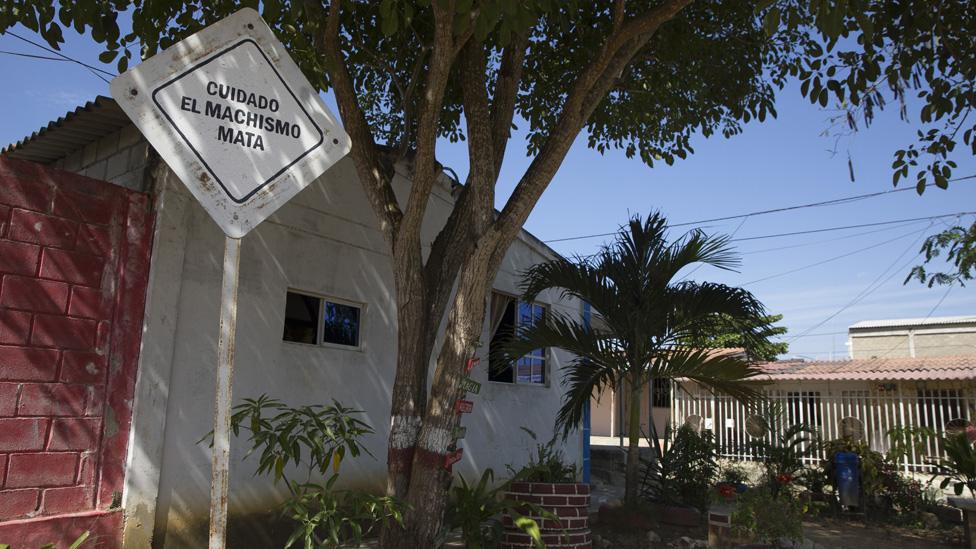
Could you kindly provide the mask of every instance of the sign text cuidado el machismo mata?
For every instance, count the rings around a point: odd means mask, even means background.
[[[233,202],[242,203],[254,196],[279,176],[325,142],[325,133],[312,117],[291,87],[283,80],[266,55],[253,40],[243,39],[212,55],[155,88],[152,94],[152,100],[212,178]]]
[[[241,238],[342,158],[352,148],[349,139],[314,88],[255,10],[245,8],[175,44],[117,77],[110,85],[113,97],[228,237]]]
[[[215,138],[220,141],[263,151],[266,147],[261,132],[267,132],[296,139],[300,139],[302,130],[300,125],[275,117],[280,108],[280,102],[276,99],[236,87],[210,81],[205,86],[207,97],[201,102],[198,98],[182,95],[180,106],[181,110],[225,122],[217,126]]]

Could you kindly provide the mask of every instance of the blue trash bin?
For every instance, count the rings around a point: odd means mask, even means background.
[[[859,457],[856,453],[850,452],[839,452],[834,455],[835,475],[835,485],[839,494],[840,504],[845,506],[856,507],[860,505],[860,490]]]

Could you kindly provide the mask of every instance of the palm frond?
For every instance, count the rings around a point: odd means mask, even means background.
[[[566,388],[562,405],[558,411],[555,424],[557,432],[561,431],[564,438],[582,425],[584,411],[588,405],[593,394],[599,395],[605,389],[617,386],[617,382],[621,376],[619,370],[603,367],[585,359],[577,358],[562,369],[566,374],[562,383]]]
[[[712,391],[726,394],[740,401],[748,403],[762,399],[761,384],[757,378],[763,372],[742,359],[728,355],[716,355],[714,351],[694,349],[673,349],[654,358],[649,365],[649,377],[656,379],[687,379],[695,382]]]
[[[511,365],[521,357],[536,349],[543,348],[560,348],[575,355],[580,359],[584,359],[597,367],[618,371],[627,367],[627,361],[619,349],[619,343],[606,332],[585,326],[581,321],[555,311],[550,311],[545,322],[538,323],[522,328],[512,337],[505,340],[496,348],[492,350],[492,360]]]
[[[765,307],[752,293],[744,289],[715,283],[687,281],[670,286],[666,291],[665,301],[668,305],[672,340],[698,339],[720,327],[724,323],[727,327],[730,323],[737,329],[747,347],[757,346],[766,342],[772,328],[764,319],[769,318]]]
[[[562,297],[574,297],[585,301],[598,311],[611,310],[618,302],[616,290],[598,266],[606,260],[599,260],[594,263],[579,257],[574,263],[563,258],[535,265],[525,272],[520,289],[525,300],[532,301],[545,290],[558,289]]]

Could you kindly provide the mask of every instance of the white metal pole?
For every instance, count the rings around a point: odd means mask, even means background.
[[[223,274],[221,295],[214,422],[209,540],[209,549],[221,549],[225,548],[228,501],[229,451],[230,447],[229,438],[231,410],[233,368],[234,364],[237,315],[241,239],[226,237],[223,265]]]

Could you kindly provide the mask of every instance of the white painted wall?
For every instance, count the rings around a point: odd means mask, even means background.
[[[380,491],[384,485],[390,397],[395,365],[396,318],[390,257],[350,161],[346,158],[243,240],[234,394],[235,401],[265,393],[293,405],[327,403],[334,399],[365,411],[363,418],[377,431],[365,443],[374,456],[344,461],[342,475],[345,485]],[[143,547],[154,530],[153,546],[194,546],[205,538],[210,486],[210,450],[197,441],[211,429],[223,234],[180,185],[170,180],[157,195],[158,221],[131,440],[125,499],[127,547]],[[475,412],[462,418],[467,431],[464,457],[454,471],[473,476],[488,466],[504,477],[506,464],[523,465],[534,443],[519,427],[529,427],[545,441],[552,433],[553,421],[561,400],[560,368],[568,358],[563,352],[551,352],[549,386],[522,386],[487,382],[487,346],[481,349],[482,363],[472,376],[483,384],[481,394],[472,396]],[[285,300],[288,288],[365,304],[361,351],[282,342]],[[284,488],[254,474],[256,459],[243,460],[246,440],[234,438],[231,462],[231,516],[274,511]],[[516,294],[521,270],[550,257],[551,252],[525,233],[510,249],[495,283],[497,290]],[[437,189],[423,232],[428,243],[450,213],[452,198],[446,184]],[[544,294],[539,300],[568,314],[580,314],[580,304]],[[565,452],[568,459],[581,462],[581,440],[575,435],[566,442]],[[401,176],[394,182],[401,199],[405,198],[409,183]],[[482,341],[490,341],[487,326]]]

